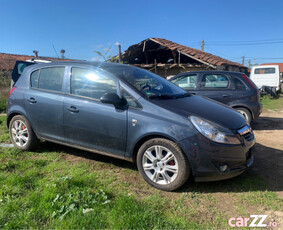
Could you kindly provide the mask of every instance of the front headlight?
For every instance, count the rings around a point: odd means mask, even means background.
[[[189,118],[192,123],[199,132],[206,137],[215,142],[229,144],[241,144],[239,138],[228,129],[221,127],[221,129],[214,124],[204,120],[195,116],[190,116]]]

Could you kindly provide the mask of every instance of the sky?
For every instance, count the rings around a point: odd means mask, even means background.
[[[0,0],[0,53],[7,53],[33,55],[33,50],[38,50],[40,56],[57,57],[56,51],[60,56],[60,49],[66,49],[65,58],[89,60],[96,60],[100,57],[92,51],[100,51],[104,53],[107,48],[111,47],[109,54],[115,56],[118,52],[117,43],[121,44],[123,52],[130,46],[150,37],[164,38],[189,47],[200,49],[202,40],[204,40],[204,51],[208,52],[227,59],[241,63],[244,55],[246,66],[249,61],[257,64],[275,62],[283,62],[283,1],[279,0],[201,0],[197,1],[185,0],[168,1],[164,0],[145,0],[141,1],[127,0],[112,1],[108,0],[99,1],[93,0]]]

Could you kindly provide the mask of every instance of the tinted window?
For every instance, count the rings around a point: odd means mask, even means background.
[[[40,69],[39,75],[39,79],[38,88],[47,90],[58,91],[62,91],[63,80],[64,76],[64,72],[65,68],[63,67],[54,67],[50,68],[46,68]]]
[[[202,89],[209,88],[215,89],[222,88],[220,89],[227,88],[228,88],[229,82],[227,77],[221,74],[208,74],[204,75],[201,83],[201,87]]]
[[[254,74],[270,74],[275,73],[275,68],[257,68],[254,70]]]
[[[122,94],[122,98],[123,96],[126,100],[128,105],[132,107],[139,108],[141,108],[141,106],[134,97],[127,92],[123,89],[121,90]]]
[[[184,90],[188,89],[192,89],[196,88],[197,76],[196,74],[193,75],[183,76],[179,78],[172,80],[173,83],[181,88],[186,89]]]
[[[246,90],[246,86],[245,85],[242,81],[237,78],[233,78],[234,83],[236,91],[237,90]]]
[[[87,97],[95,99],[99,99],[106,93],[117,93],[117,87],[116,82],[107,76],[105,74],[98,71],[88,69],[78,68],[74,68],[76,67],[72,68],[71,83],[71,94]]]
[[[39,71],[39,70],[36,71],[31,74],[31,80],[30,78],[31,82],[31,87],[37,87],[38,85]]]

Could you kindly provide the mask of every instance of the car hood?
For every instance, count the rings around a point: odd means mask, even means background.
[[[173,99],[152,99],[153,103],[173,112],[185,116],[191,116],[189,115],[197,116],[220,125],[225,128],[228,128],[232,130],[236,130],[242,128],[246,123],[246,121],[242,115],[236,111],[229,107],[225,105],[210,99],[197,96],[190,96],[185,98]]]

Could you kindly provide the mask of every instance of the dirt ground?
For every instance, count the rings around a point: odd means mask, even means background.
[[[259,175],[266,181],[272,190],[277,191],[277,194],[283,197],[283,111],[268,111],[261,114],[260,118],[251,125],[253,129],[256,137],[256,143],[255,160],[253,166],[249,172]]]

